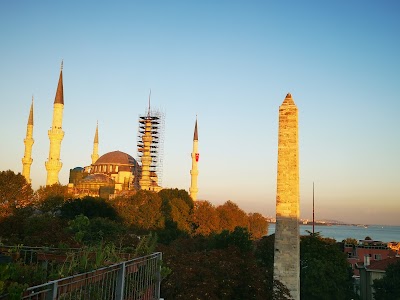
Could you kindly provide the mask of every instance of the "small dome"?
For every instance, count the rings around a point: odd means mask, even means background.
[[[108,176],[104,174],[92,174],[86,177],[82,180],[82,183],[113,183],[113,180]]]
[[[96,165],[102,165],[106,164],[119,165],[133,165],[133,166],[137,164],[136,161],[133,157],[126,153],[119,151],[115,151],[104,154],[93,164]]]
[[[85,169],[82,167],[76,167],[72,170],[75,171],[82,171]]]

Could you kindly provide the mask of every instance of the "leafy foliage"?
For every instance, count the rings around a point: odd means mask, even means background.
[[[377,300],[383,300],[387,299],[400,300],[400,259],[396,259],[398,260],[394,263],[389,265],[386,270],[385,274],[383,278],[374,280],[373,287],[375,291],[374,294],[374,298]]]
[[[192,217],[193,227],[193,235],[200,235],[207,236],[213,233],[219,232],[219,216],[215,208],[210,202],[206,201],[196,201],[194,205],[193,213]]]
[[[259,239],[266,235],[267,235],[268,229],[268,223],[266,218],[264,217],[259,213],[251,213],[249,214],[248,215],[248,225],[250,234],[253,239]]]
[[[179,199],[183,200],[187,204],[190,209],[193,209],[194,205],[194,203],[187,191],[180,189],[174,188],[176,189],[164,189],[157,193],[161,198],[163,202],[164,205],[173,199]]]
[[[98,244],[104,240],[108,242],[112,242],[116,243],[121,239],[125,232],[124,228],[114,221],[104,218],[100,218],[98,217],[90,219],[83,215],[77,215],[75,219],[68,222],[68,229],[73,235],[75,241],[79,244],[90,245],[94,245]]]
[[[190,233],[191,229],[191,217],[190,208],[185,201],[179,198],[174,198],[169,202],[170,210],[170,216],[169,216],[171,221],[176,223],[176,226],[178,230],[185,232]]]
[[[250,238],[250,234],[246,228],[240,227],[236,227],[232,233],[227,230],[223,230],[220,234],[217,234],[211,238],[215,248],[220,249],[227,248],[230,246],[234,246],[244,253],[252,250],[252,243]]]
[[[5,171],[0,171],[0,218],[8,216],[12,214],[16,209],[25,207],[29,205],[33,200],[33,191],[30,184],[27,183],[25,177],[22,176],[21,173],[16,174],[10,170]]]
[[[322,238],[317,235],[312,235],[308,236],[303,236],[301,240],[301,248],[300,252],[301,260],[300,264],[301,270],[301,298],[306,299],[350,299],[354,297],[352,286],[352,272],[349,266],[345,255],[340,249],[335,240]]]
[[[352,245],[356,245],[358,244],[358,240],[354,238],[347,238],[341,242],[345,243],[344,244]]]
[[[220,230],[224,230],[233,231],[237,227],[248,227],[248,222],[246,213],[238,207],[239,206],[231,201],[227,201],[222,205],[218,206],[216,209],[219,215],[220,223]]]
[[[137,230],[156,230],[164,227],[164,218],[161,211],[162,201],[158,194],[152,192],[140,190],[130,198],[117,198],[111,203],[123,220],[125,224],[134,226]]]
[[[242,252],[239,248],[232,244],[233,240],[229,240],[233,232],[228,235],[223,235],[219,236],[221,243],[219,243],[217,248],[209,247],[218,245],[211,242],[206,238],[202,237],[179,239],[172,242],[168,247],[164,245],[160,245],[159,249],[163,252],[166,266],[172,270],[171,274],[162,282],[161,293],[166,299],[271,299],[268,295],[265,277],[266,275],[265,268],[259,266],[252,252]],[[237,230],[243,238],[247,235],[249,244],[250,242],[249,235],[243,234],[244,230]],[[222,242],[223,237],[229,238],[227,242]]]
[[[88,196],[81,199],[71,199],[65,202],[60,209],[62,217],[68,219],[73,219],[77,216],[82,214],[90,218],[100,217],[105,218],[116,221],[120,219],[115,209],[111,205],[101,198],[96,198]]]

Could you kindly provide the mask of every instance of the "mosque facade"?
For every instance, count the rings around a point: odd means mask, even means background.
[[[158,192],[163,188],[159,185],[158,170],[162,169],[159,165],[162,139],[159,133],[163,131],[163,123],[158,113],[153,113],[150,109],[150,96],[149,99],[149,109],[146,115],[139,117],[139,123],[138,160],[127,153],[119,151],[114,151],[99,155],[99,129],[97,124],[94,139],[90,165],[82,167],[77,167],[70,169],[68,191],[76,197],[88,196],[99,196],[105,198],[112,198],[119,195],[131,194],[140,189]],[[48,133],[50,143],[48,159],[45,163],[47,174],[46,186],[50,186],[59,183],[59,173],[62,167],[61,156],[61,143],[65,134],[62,127],[64,105],[63,82],[63,62],[61,68],[54,103],[52,125]],[[22,173],[28,183],[31,183],[30,174],[30,168],[33,161],[32,157],[33,135],[33,97],[28,120],[26,136],[24,140],[25,147],[24,156],[22,160],[23,169]]]

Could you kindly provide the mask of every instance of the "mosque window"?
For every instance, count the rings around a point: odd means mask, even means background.
[[[118,172],[118,166],[115,167],[115,172]]]
[[[109,168],[109,172],[112,172],[112,165],[110,165]]]

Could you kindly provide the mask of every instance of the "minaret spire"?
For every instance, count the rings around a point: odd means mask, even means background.
[[[98,151],[99,138],[98,137],[98,121],[97,124],[94,139],[93,148],[93,152],[91,156],[92,162],[93,165],[97,160],[99,158]]]
[[[150,117],[151,105],[150,107],[151,101],[151,89],[150,89],[148,101],[148,112],[147,116]]]
[[[60,161],[61,143],[64,136],[64,132],[62,129],[62,124],[64,104],[63,87],[63,62],[62,60],[58,84],[54,102],[53,111],[53,115],[52,126],[48,133],[49,138],[50,142],[50,147],[48,160],[45,164],[47,172],[47,179],[46,184],[47,186],[59,183],[58,175],[62,167],[62,162]]]
[[[298,110],[294,102],[290,93],[288,93],[279,109],[278,155],[277,174],[276,218],[276,223],[274,253],[274,279],[279,281],[290,291],[291,299],[300,300],[300,246],[299,223],[300,212],[299,205],[299,166],[298,121]]]
[[[190,172],[191,176],[191,185],[189,189],[190,195],[193,201],[197,200],[198,187],[197,186],[197,180],[199,172],[198,171],[198,163],[199,159],[198,146],[198,131],[197,120],[197,116],[196,114],[196,119],[194,132],[193,145],[193,152],[191,153],[192,161],[192,168]]]
[[[22,173],[28,183],[31,183],[30,174],[30,170],[33,160],[31,156],[32,152],[32,147],[34,143],[33,134],[33,127],[34,123],[33,118],[33,104],[34,98],[32,94],[32,101],[29,115],[27,125],[26,138],[24,139],[25,149],[24,156],[22,159],[23,168]]]

